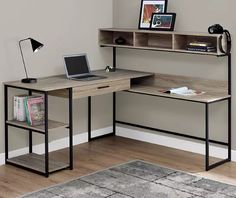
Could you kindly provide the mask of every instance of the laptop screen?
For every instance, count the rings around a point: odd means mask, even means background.
[[[81,75],[90,73],[87,59],[86,54],[82,54],[80,55],[72,56],[68,56],[64,57],[65,64],[67,72],[67,76],[70,77],[74,77],[79,76]]]

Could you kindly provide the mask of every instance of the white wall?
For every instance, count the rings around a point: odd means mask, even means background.
[[[204,136],[204,106],[202,105],[164,99],[160,99],[146,96],[131,95],[126,93],[120,93],[118,102],[119,106],[118,111],[118,118],[123,121],[127,121],[139,124],[172,130],[194,135]],[[213,57],[156,52],[119,49],[117,61],[120,68],[126,68],[163,73],[184,75],[223,80],[227,79],[227,58],[217,58]],[[236,128],[234,120],[236,114],[234,98],[235,93],[236,77],[234,70],[235,57],[236,57],[235,47],[236,42],[234,39],[236,32],[236,25],[235,20],[236,16],[235,11],[236,2],[233,0],[221,1],[223,0],[212,0],[208,1],[202,0],[195,1],[185,0],[169,0],[168,12],[177,12],[176,31],[183,31],[206,32],[209,26],[216,23],[220,23],[232,33],[233,45],[232,63],[233,95],[232,117],[233,147],[236,150]],[[114,0],[114,27],[138,28],[138,24],[140,8],[140,0]],[[211,137],[220,140],[225,140],[227,137],[227,118],[226,103],[212,105],[210,109],[211,113],[210,125]]]
[[[107,51],[101,51],[98,45],[98,27],[110,27],[113,23],[113,14],[112,10],[113,2],[110,0],[89,1],[73,0],[22,0],[18,1],[14,0],[0,0],[0,44],[0,52],[1,56],[0,61],[0,82],[15,80],[19,80],[25,77],[22,62],[18,45],[18,41],[24,38],[31,37],[41,42],[46,46],[37,53],[33,54],[28,42],[24,43],[23,49],[29,74],[32,77],[39,77],[65,73],[62,60],[62,55],[69,54],[76,54],[84,52],[88,53],[90,64],[92,69],[104,68],[110,61],[110,53]],[[93,129],[103,128],[111,125],[112,119],[109,113],[111,104],[110,95],[102,97],[96,97],[93,101],[94,110]],[[75,102],[74,107],[74,129],[75,133],[87,131],[87,100],[83,99]],[[56,112],[50,116],[62,122],[67,119],[64,112],[67,112],[67,101],[62,99],[50,99],[50,104],[51,110]],[[9,133],[11,138],[10,148],[14,149],[24,147],[27,142],[27,138],[26,133],[16,131],[18,133]],[[0,118],[0,153],[4,152],[4,124],[3,85],[0,91],[0,107],[1,111]],[[51,139],[63,137],[65,133],[52,132]],[[35,136],[34,142],[40,142],[40,136]],[[105,115],[99,113],[100,116],[96,116],[98,112],[107,112]]]

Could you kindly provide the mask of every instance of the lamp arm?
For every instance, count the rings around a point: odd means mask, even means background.
[[[22,49],[21,44],[21,42],[31,39],[29,38],[25,39],[23,39],[19,41],[19,46],[21,54],[22,59],[25,72],[26,76],[27,79],[28,77],[28,75],[26,67],[24,58]]]

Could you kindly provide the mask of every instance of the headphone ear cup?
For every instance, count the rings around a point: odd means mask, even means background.
[[[227,42],[227,53],[228,55],[231,51],[232,44],[231,41],[231,35],[228,30],[224,30],[226,36]]]
[[[222,53],[226,53],[223,48],[222,43],[223,39],[223,35],[221,35],[219,39],[219,48]]]
[[[224,30],[223,34],[220,36],[219,41],[220,41],[219,48],[222,53],[229,54],[231,51],[231,47],[232,45],[231,40],[231,36],[228,30]],[[226,48],[225,46],[226,52],[223,48],[223,44],[224,40],[226,40]],[[224,37],[225,34],[225,38]]]

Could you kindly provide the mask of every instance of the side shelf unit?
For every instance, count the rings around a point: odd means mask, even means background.
[[[72,88],[68,88],[69,112],[69,123],[64,123],[56,121],[49,120],[48,111],[48,97],[50,92],[42,90],[37,90],[22,86],[21,87],[13,86],[9,83],[4,83],[4,93],[5,115],[5,163],[31,171],[48,177],[50,173],[65,169],[73,169],[73,127],[72,118],[73,120],[72,113]],[[43,125],[37,126],[30,126],[25,122],[16,121],[9,118],[9,98],[10,98],[8,93],[10,88],[13,89],[18,89],[22,90],[27,91],[29,96],[33,94],[39,94],[44,96],[45,112],[45,121]],[[56,161],[49,158],[49,135],[50,131],[55,130],[60,128],[64,128],[69,130],[69,155],[68,153],[69,158],[68,163],[64,162]],[[29,149],[28,154],[18,156],[9,158],[9,128],[11,127],[18,128],[27,131],[29,135],[28,138]],[[37,133],[44,136],[45,154],[41,155],[33,153],[33,133]]]
[[[99,30],[99,43],[100,47],[113,47],[113,67],[116,67],[116,48],[122,48],[161,51],[166,52],[192,54],[220,57],[227,57],[228,75],[227,81],[222,81],[194,78],[184,76],[180,76],[161,74],[157,74],[151,78],[136,80],[132,82],[130,90],[126,92],[133,94],[138,94],[184,101],[189,102],[203,104],[205,108],[204,118],[205,116],[205,137],[198,137],[184,134],[174,131],[170,131],[162,129],[153,128],[149,126],[145,126],[134,123],[123,122],[116,119],[115,111],[113,112],[114,116],[113,127],[115,132],[115,124],[121,124],[156,131],[161,133],[173,135],[197,140],[205,142],[205,170],[207,171],[225,163],[231,161],[231,53],[227,54],[220,52],[220,34],[216,34],[212,35],[204,33],[195,33],[189,32],[185,33],[181,32],[163,32],[143,30],[131,29],[103,28]],[[222,102],[223,101],[227,101],[228,105],[228,123],[227,136],[228,134],[227,142],[223,142],[210,139],[209,130],[209,108],[211,104]],[[212,164],[210,162],[210,158],[209,153],[210,143],[228,147],[228,154],[227,158]],[[192,89],[206,92],[205,94],[197,96],[182,96],[164,93],[160,90],[164,90],[181,86],[187,86]],[[187,45],[191,42],[197,42],[205,42],[210,43],[215,48],[215,52],[207,52],[191,51],[187,50]],[[125,39],[126,43],[122,45],[116,44],[116,39],[120,37]],[[113,98],[113,106],[116,106],[116,96],[114,93]],[[227,45],[225,41],[223,45]]]

